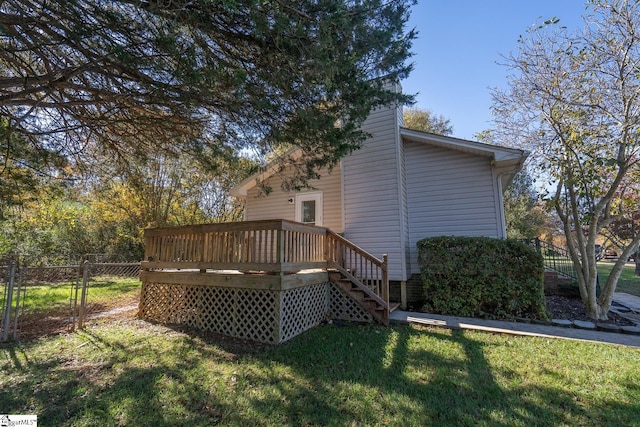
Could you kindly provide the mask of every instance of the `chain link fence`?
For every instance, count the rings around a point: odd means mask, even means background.
[[[141,263],[99,263],[86,261],[82,264],[49,266],[21,266],[16,262],[6,265],[0,265],[0,286],[2,290],[0,297],[0,341],[4,342],[10,339],[29,338],[59,332],[83,328],[88,319],[103,316],[118,310],[132,310],[136,308],[139,296],[140,284],[138,277]]]

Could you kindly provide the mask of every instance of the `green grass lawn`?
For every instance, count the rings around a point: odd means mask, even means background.
[[[616,292],[622,292],[638,296],[640,296],[640,277],[635,276],[635,263],[627,263],[621,274],[616,288]],[[601,261],[597,263],[598,272],[601,284],[605,283],[613,267],[613,262]]]
[[[27,342],[19,342],[1,346],[0,405],[2,413],[37,414],[40,426],[151,425],[311,426],[316,425],[343,426],[432,426],[534,426],[541,425],[627,426],[640,425],[640,349],[601,344],[530,337],[516,337],[468,331],[402,326],[391,327],[323,325],[277,347],[242,345],[233,340],[189,334],[138,320],[93,323],[84,331]]]
[[[29,284],[23,288],[24,293],[22,298],[26,314],[33,314],[64,311],[69,307],[70,299],[75,297],[75,281],[52,284],[45,283],[39,284]],[[90,303],[105,306],[113,305],[114,300],[131,298],[139,293],[141,286],[140,280],[136,277],[132,278],[112,277],[96,277],[88,282],[87,297]],[[78,299],[82,295],[78,291]],[[4,305],[4,299],[0,303]]]

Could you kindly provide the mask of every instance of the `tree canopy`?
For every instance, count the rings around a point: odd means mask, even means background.
[[[257,161],[241,157],[235,162],[225,162],[214,178],[208,174],[204,166],[185,154],[174,156],[156,154],[124,165],[107,158],[98,159],[88,167],[91,173],[81,179],[64,180],[64,185],[53,186],[45,180],[37,180],[33,188],[23,192],[15,208],[5,208],[0,204],[0,257],[6,255],[17,258],[24,263],[68,263],[83,259],[88,254],[108,254],[122,260],[141,260],[144,252],[143,228],[201,223],[238,221],[242,219],[242,200],[229,196],[229,191],[232,186],[256,170]],[[0,196],[4,196],[4,187],[0,187]]]
[[[640,10],[639,2],[616,0],[591,0],[588,14],[584,16],[585,25],[580,31],[572,32],[561,26],[556,18],[550,19],[520,38],[517,52],[505,58],[510,73],[508,90],[494,92],[494,111],[496,115],[496,130],[505,137],[519,142],[533,153],[540,176],[548,179],[548,202],[561,220],[569,251],[577,272],[580,292],[589,316],[597,319],[606,318],[620,273],[628,256],[635,251],[640,241],[640,230],[630,237],[600,294],[596,293],[597,275],[595,255],[596,241],[602,233],[626,217],[629,221],[637,210],[640,151]]]
[[[372,109],[392,103],[409,103],[412,97],[396,92],[390,83],[403,79],[411,71],[410,50],[416,32],[404,30],[413,0],[305,0],[291,1],[131,0],[115,1],[93,0],[7,0],[0,3],[0,252],[20,252],[36,256],[58,252],[115,251],[139,254],[142,227],[237,219],[242,209],[237,200],[230,200],[227,189],[257,169],[256,160],[277,148],[296,146],[304,153],[291,180],[302,182],[323,166],[331,166],[365,140],[360,125]],[[44,184],[46,176],[65,184],[51,193]]]
[[[66,159],[52,150],[42,147],[34,150],[23,137],[9,129],[7,120],[0,118],[0,221],[6,218],[8,211],[15,207],[21,207],[26,201],[31,200],[38,196],[38,192],[41,187],[52,187],[65,185],[65,171],[67,164]]]
[[[415,33],[404,29],[413,0],[319,1],[306,0],[265,2],[254,0],[221,1],[197,0],[176,0],[169,2],[133,0],[115,2],[99,0],[5,0],[0,5],[0,116],[6,118],[9,130],[23,136],[34,149],[46,148],[80,160],[87,151],[109,153],[125,161],[146,151],[187,152],[200,153],[204,147],[217,156],[234,156],[249,149],[263,154],[282,142],[304,148],[306,165],[312,169],[333,164],[364,140],[359,125],[373,108],[393,102],[407,102],[410,97],[391,91],[385,82],[403,79],[411,70],[410,49]]]
[[[453,127],[450,122],[450,119],[442,115],[435,114],[430,110],[413,107],[405,109],[403,113],[404,127],[424,132],[442,135],[451,135],[453,132]]]

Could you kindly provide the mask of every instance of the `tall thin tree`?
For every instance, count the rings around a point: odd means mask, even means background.
[[[622,189],[638,172],[640,157],[640,33],[640,2],[619,0],[589,0],[589,12],[585,17],[585,27],[574,33],[560,26],[556,18],[547,21],[520,39],[516,53],[505,58],[510,73],[508,90],[495,90],[493,108],[496,115],[496,129],[531,150],[541,176],[549,178],[548,201],[562,222],[569,252],[577,273],[580,293],[588,315],[595,319],[606,319],[618,279],[627,257],[636,250],[640,241],[640,231],[629,239],[600,293],[596,292],[597,276],[595,251],[596,241],[601,232],[622,218],[630,217],[635,209]]]

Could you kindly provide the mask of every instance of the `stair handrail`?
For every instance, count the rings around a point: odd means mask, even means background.
[[[339,234],[327,228],[327,236],[328,240],[336,240],[341,243],[345,245],[358,252],[362,256],[377,264],[382,268],[388,268],[384,261],[374,256]]]
[[[371,288],[364,286],[358,286],[369,298],[375,301],[379,304],[383,306],[388,305],[387,302],[370,289]],[[336,269],[345,277],[353,283],[357,285],[361,283],[358,278],[357,278],[351,274],[341,266],[336,266]]]
[[[388,258],[385,253],[382,260],[374,256],[347,239],[327,228],[325,254],[328,268],[336,268],[347,277],[367,294],[376,296],[375,300],[383,306],[385,310],[385,318],[388,318],[389,312],[389,291],[388,268]],[[354,266],[364,267],[364,272],[360,271],[353,274],[348,270],[353,270]],[[359,259],[353,259],[351,255],[347,259],[343,251],[347,249]],[[372,287],[363,282],[372,282],[376,285]],[[334,247],[336,243],[339,247]]]

